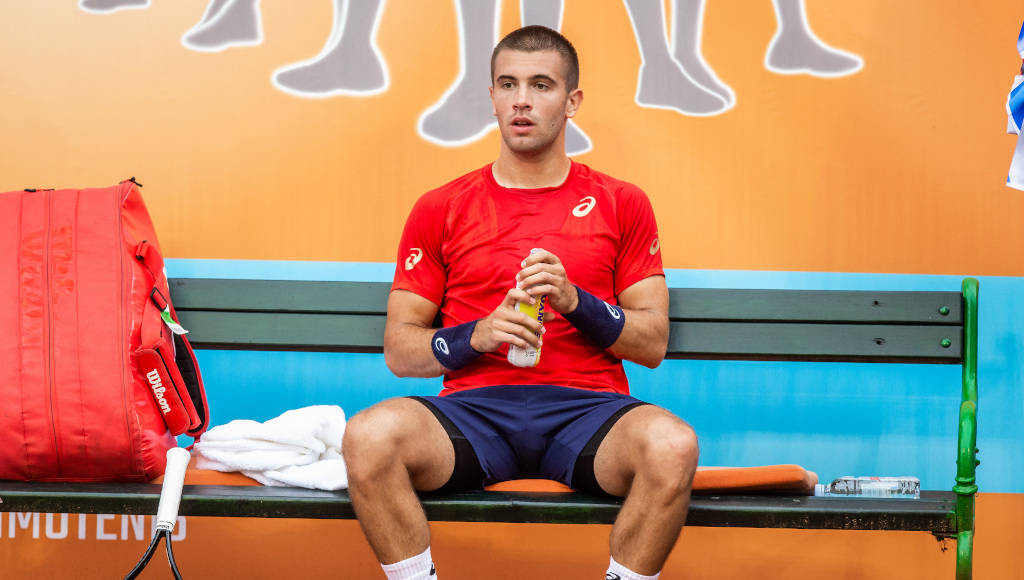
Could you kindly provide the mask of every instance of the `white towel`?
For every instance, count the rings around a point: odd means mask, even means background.
[[[194,446],[197,468],[221,471],[238,471],[268,486],[291,486],[327,490],[343,489],[347,487],[347,473],[341,453],[341,445],[346,421],[344,412],[340,407],[332,405],[319,405],[290,410],[275,418],[263,423],[250,420],[236,420],[209,429]]]

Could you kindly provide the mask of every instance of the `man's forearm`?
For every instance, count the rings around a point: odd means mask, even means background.
[[[385,333],[384,348],[385,361],[388,367],[397,377],[435,377],[444,374],[446,370],[437,359],[432,351],[431,342],[436,329],[409,323],[395,323],[388,327]]]
[[[667,350],[668,336],[668,320],[664,313],[653,311],[637,309],[623,309],[625,316],[625,324],[619,337],[607,350],[620,359],[628,360],[650,368],[655,368],[661,363],[665,356]]]

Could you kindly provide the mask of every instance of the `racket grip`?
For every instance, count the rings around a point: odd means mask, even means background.
[[[173,531],[177,516],[185,475],[191,456],[187,450],[179,447],[175,447],[167,450],[167,460],[157,513],[155,528],[159,530]]]

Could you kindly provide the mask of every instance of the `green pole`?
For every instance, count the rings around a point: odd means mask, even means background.
[[[977,329],[979,284],[976,279],[968,278],[961,283],[964,309],[962,401],[960,405],[956,483],[952,490],[956,493],[957,549],[957,580],[968,580],[972,579],[973,559],[973,541],[975,518],[975,497],[978,490],[976,483],[976,467],[980,463],[977,459],[977,408],[978,402],[977,379]]]

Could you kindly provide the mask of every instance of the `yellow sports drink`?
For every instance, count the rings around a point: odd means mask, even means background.
[[[539,364],[541,353],[541,347],[535,348],[531,346],[521,347],[510,344],[507,359],[512,364],[519,367],[532,367]],[[533,304],[522,302],[518,302],[515,307],[516,311],[525,313],[539,322],[543,323],[544,312],[547,296],[542,296]],[[538,332],[537,337],[541,336]]]
[[[540,363],[541,348],[535,348],[531,346],[521,347],[510,344],[508,352],[507,359],[512,365],[519,367],[533,367]],[[515,306],[516,311],[525,313],[532,318],[543,324],[545,307],[548,296],[542,296],[532,304],[521,302],[517,302]],[[529,253],[533,254],[542,250],[535,248]],[[540,332],[536,335],[540,338]]]

